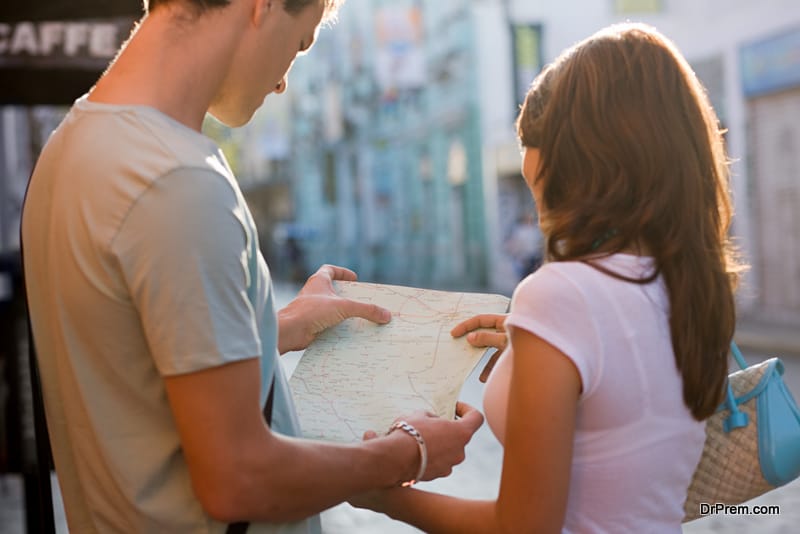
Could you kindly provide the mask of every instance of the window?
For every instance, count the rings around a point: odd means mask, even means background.
[[[637,13],[657,13],[663,11],[663,4],[662,0],[614,0],[614,6],[616,14]]]

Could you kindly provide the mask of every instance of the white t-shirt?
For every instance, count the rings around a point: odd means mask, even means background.
[[[532,332],[563,352],[576,365],[583,387],[579,400],[564,533],[680,533],[687,486],[701,455],[705,436],[704,424],[693,419],[682,399],[682,380],[675,364],[668,321],[669,302],[662,278],[644,286],[616,279],[580,262],[550,262],[521,282],[513,296],[507,326]],[[504,439],[510,375],[515,355],[509,350],[501,356],[485,389],[484,406],[487,422],[501,443]],[[633,278],[652,272],[652,258],[618,254],[601,261],[604,266]]]
[[[258,247],[256,229],[241,192],[219,148],[210,139],[149,107],[96,104],[81,97],[47,144],[36,167],[24,210],[23,227],[26,278],[53,452],[70,530],[79,534],[120,532],[219,533],[227,527],[208,518],[192,491],[188,470],[166,395],[163,378],[260,356],[262,406],[275,375],[272,429],[287,435],[300,435],[288,385],[277,359],[277,326],[270,275]],[[310,520],[288,525],[252,525],[248,532],[319,533],[318,516]]]

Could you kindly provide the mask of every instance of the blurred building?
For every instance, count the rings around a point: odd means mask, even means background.
[[[478,93],[475,89],[479,72],[474,67],[475,28],[470,1],[441,2],[348,0],[341,12],[334,31],[322,31],[312,54],[298,60],[289,79],[293,101],[293,162],[295,174],[296,230],[303,235],[302,243],[309,263],[336,262],[355,268],[362,279],[438,287],[487,287],[490,259],[486,251],[488,239]]]
[[[736,209],[734,232],[752,267],[742,293],[741,310],[764,319],[800,325],[800,78],[800,3],[796,0],[603,0],[346,0],[334,29],[323,29],[311,55],[297,59],[287,94],[270,96],[251,124],[233,131],[207,120],[206,130],[222,144],[242,184],[260,229],[261,245],[278,277],[312,269],[322,262],[336,262],[357,269],[362,279],[437,287],[484,288],[509,293],[519,279],[506,246],[516,222],[534,207],[520,174],[520,155],[513,123],[526,88],[541,66],[567,47],[605,25],[627,19],[652,23],[675,41],[703,80],[725,128],[734,170]],[[20,200],[35,152],[62,112],[31,108],[1,108],[0,117],[0,251],[16,251]]]
[[[603,26],[617,21],[634,20],[652,24],[676,42],[703,82],[724,127],[733,163],[733,187],[736,209],[733,231],[751,267],[741,292],[740,307],[744,313],[769,321],[800,325],[800,149],[800,4],[795,0],[765,0],[758,2],[743,0],[620,0],[597,2],[578,0],[547,1],[507,0],[485,9],[504,12],[512,27],[529,26],[540,28],[540,47],[546,62],[565,48]],[[498,57],[506,59],[507,67],[498,66],[495,78],[513,83],[515,71],[520,71],[512,49]],[[497,101],[510,92],[501,88],[490,101]],[[494,106],[495,114],[507,108]],[[498,116],[497,122],[512,120]],[[504,145],[514,146],[510,138]]]
[[[312,54],[298,60],[291,77],[292,119],[292,164],[295,226],[310,265],[333,260],[353,267],[366,279],[435,286],[483,287],[509,293],[518,279],[504,246],[521,214],[534,207],[520,174],[520,155],[513,123],[526,89],[538,70],[565,48],[610,23],[631,19],[653,24],[677,43],[704,83],[725,128],[733,162],[736,215],[733,231],[751,266],[741,296],[741,310],[767,320],[800,324],[800,139],[800,4],[795,0],[733,1],[655,0],[563,1],[499,0],[348,0],[333,31],[323,30]]]

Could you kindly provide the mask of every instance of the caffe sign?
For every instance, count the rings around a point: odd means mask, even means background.
[[[26,68],[102,70],[114,56],[123,42],[129,35],[135,19],[126,17],[111,19],[97,19],[58,21],[34,21],[0,22],[0,67],[7,68],[22,67]]]

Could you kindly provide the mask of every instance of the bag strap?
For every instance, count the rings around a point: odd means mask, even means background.
[[[36,456],[33,462],[33,469],[36,482],[35,494],[26,496],[26,501],[31,496],[35,497],[35,517],[27,517],[26,522],[33,530],[47,534],[56,534],[51,482],[52,452],[46,421],[43,397],[27,296],[27,285],[24,266],[24,251],[22,235],[22,216],[32,175],[28,179],[20,216],[20,229],[19,233],[21,272],[25,304],[28,338],[28,360],[30,376],[34,422],[34,442],[36,450]],[[26,504],[29,514],[33,511]]]
[[[270,385],[270,389],[268,395],[263,411],[263,417],[268,426],[270,426],[272,421],[273,402],[275,383],[275,376],[273,373],[272,381]],[[225,534],[245,534],[249,526],[249,522],[245,521],[238,522],[229,524]],[[279,371],[277,368],[275,372]]]
[[[748,366],[743,357],[737,345],[734,341],[731,341],[731,352],[734,358],[739,366],[742,370],[746,369]]]
[[[42,531],[48,533],[56,533],[55,524],[51,482],[52,451],[46,422],[43,397],[32,333],[29,314],[26,307],[28,318],[29,363],[31,382],[35,433],[36,459],[34,470],[38,488],[37,497]]]
[[[727,434],[734,429],[747,426],[749,420],[748,415],[740,410],[737,403],[729,379],[726,382],[726,391],[725,400],[723,403],[723,407],[729,410],[730,414],[723,421],[723,429]],[[738,347],[735,342],[731,341],[731,353],[739,366],[743,371],[748,367]]]

